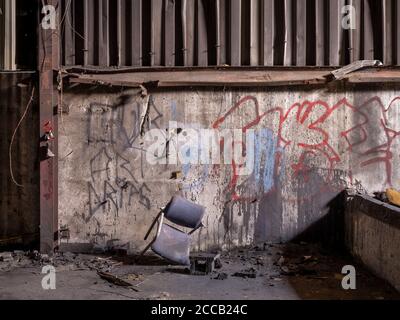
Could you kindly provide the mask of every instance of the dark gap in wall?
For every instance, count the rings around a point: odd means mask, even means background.
[[[306,22],[307,20],[306,27],[306,65],[316,65],[316,18],[315,5],[315,1],[321,1],[319,0],[307,0],[307,17]]]
[[[216,48],[217,40],[216,34],[217,32],[217,19],[220,19],[216,15],[215,4],[215,0],[202,0],[204,5],[205,15],[207,17],[206,21],[207,35],[208,60],[209,65],[217,65],[217,46]]]
[[[120,24],[121,23],[120,18],[118,15],[118,1],[110,1],[109,4],[109,17],[110,15],[109,24],[109,45],[110,65],[113,66],[118,66],[119,62],[118,51],[118,24]]]
[[[37,32],[37,27],[39,23],[38,18],[38,5],[37,1],[17,0],[16,5],[16,64],[18,69],[27,70],[35,70],[37,65],[37,45],[38,41]]]
[[[274,65],[283,65],[284,49],[284,32],[276,32],[276,34],[274,42]],[[284,2],[281,0],[275,0],[275,30],[285,30],[285,13]]]
[[[378,60],[383,61],[383,16],[382,2],[374,0],[368,0],[371,10],[372,25],[373,29],[374,49],[374,59]]]
[[[126,21],[125,32],[126,48],[125,46],[126,52],[126,65],[133,65],[134,63],[132,56],[133,56],[132,47],[133,49],[133,36],[129,36],[134,33],[133,32],[133,21],[130,14],[133,10],[132,5],[133,7],[132,1],[126,1]]]
[[[175,28],[176,32],[175,43],[175,62],[176,66],[182,66],[184,65],[183,60],[183,41],[182,26],[182,22],[181,15],[182,5],[181,1],[176,1],[175,4]]]
[[[142,19],[142,46],[143,50],[142,55],[143,66],[150,66],[151,64],[151,50],[152,52],[151,45],[151,1],[143,1],[142,4],[142,10],[143,14]]]
[[[228,62],[228,57],[230,56],[229,37],[229,9],[228,0],[221,0],[221,3],[224,4],[224,8],[225,9],[221,8],[221,13],[224,12],[224,17],[225,17],[224,21],[221,21],[221,28],[226,31],[221,35],[221,63],[223,64],[227,64]],[[223,45],[222,43],[223,40]]]
[[[346,65],[350,63],[351,61],[351,52],[350,35],[351,29],[348,30],[344,29],[343,32],[343,37],[341,47],[341,58],[339,62],[342,65]],[[350,1],[346,0],[344,5],[351,5]],[[340,22],[341,24],[341,19]]]
[[[99,35],[99,24],[101,20],[99,14],[99,6],[102,4],[98,1],[95,1],[94,4],[94,19],[93,17],[94,23],[94,36],[95,34],[93,41],[93,48],[95,48],[94,52],[93,63],[95,65],[99,65],[99,54],[101,49],[102,51],[102,48],[100,48]]]
[[[250,65],[250,34],[251,30],[250,26],[251,24],[251,20],[250,1],[246,0],[242,0],[241,5],[242,10],[241,23],[241,65]]]
[[[396,13],[400,12],[399,9],[400,5],[400,1],[397,1],[395,4],[395,8],[394,12],[396,24],[394,35],[394,47],[396,60],[396,64],[399,65],[400,65],[400,52],[398,52],[400,39],[400,16]]]
[[[166,50],[165,43],[166,39],[165,35],[166,17],[166,13],[165,15],[166,9],[166,1],[163,1],[162,6],[162,14],[160,18],[161,18],[162,33],[163,33],[160,38],[161,42],[161,64],[162,66],[166,66],[167,65],[165,52]]]
[[[84,9],[83,2],[78,1],[74,1],[74,6],[75,18],[74,22],[75,34],[75,64],[78,65],[83,65],[84,63],[85,47],[85,43],[83,35],[84,35]]]

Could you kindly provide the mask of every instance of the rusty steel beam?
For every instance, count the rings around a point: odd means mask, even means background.
[[[40,252],[50,254],[57,248],[58,242],[58,162],[57,158],[58,150],[58,133],[57,110],[59,96],[53,81],[55,71],[59,70],[59,45],[58,30],[46,29],[39,25],[38,67],[39,77],[40,134],[40,137],[44,137],[51,126],[55,139],[44,142],[41,138],[40,146],[41,154],[39,158],[40,164]],[[59,18],[59,0],[48,0],[44,5],[53,5],[57,10],[57,29]],[[47,145],[56,157],[50,158],[45,157]],[[42,10],[42,2],[39,9]],[[42,13],[39,18],[43,18]]]

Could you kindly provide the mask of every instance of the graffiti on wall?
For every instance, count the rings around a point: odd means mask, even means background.
[[[339,191],[350,185],[357,188],[363,188],[357,178],[357,172],[374,169],[378,165],[384,175],[384,183],[389,186],[393,184],[393,170],[396,138],[400,135],[400,122],[396,121],[400,105],[400,96],[387,104],[376,96],[356,104],[343,97],[333,104],[321,99],[300,101],[287,106],[283,105],[266,108],[256,96],[246,96],[241,98],[223,113],[210,123],[211,129],[220,130],[236,128],[239,122],[243,133],[251,129],[255,131],[254,158],[254,170],[250,177],[237,174],[241,165],[234,162],[224,168],[219,165],[185,164],[179,169],[183,172],[182,192],[194,201],[198,195],[208,189],[207,184],[217,183],[224,200],[234,203],[245,203],[245,211],[256,211],[255,206],[277,190],[279,181],[290,184],[291,199],[287,199],[289,193],[278,195],[276,203],[289,200],[298,201],[301,191],[309,199],[324,191]],[[120,212],[139,205],[144,211],[152,208],[152,191],[146,178],[145,146],[141,145],[141,128],[143,124],[143,111],[145,107],[142,102],[131,101],[129,96],[114,105],[94,103],[89,106],[86,128],[90,156],[87,160],[88,172],[87,183],[88,213],[84,216],[87,223],[99,213],[112,213],[117,217]],[[151,96],[148,102],[151,114],[149,126],[163,130],[164,117]],[[188,125],[177,110],[176,104],[172,103],[170,120],[179,121],[179,126],[192,126],[195,130],[203,127],[199,124]],[[321,178],[321,184],[315,184],[315,173]],[[269,205],[275,200],[268,200]],[[314,187],[304,187],[308,184]]]
[[[140,128],[143,124],[143,104],[130,102],[129,97],[122,97],[117,105],[109,105],[93,103],[89,106],[87,126],[88,145],[93,156],[89,159],[90,179],[87,183],[89,209],[89,213],[85,218],[86,222],[90,221],[95,214],[100,211],[114,212],[116,217],[121,209],[130,207],[137,204],[148,210],[151,206],[151,189],[144,181],[143,160],[143,149],[138,141],[141,133]],[[148,112],[152,112],[152,126],[159,127],[162,115],[154,104],[154,99],[150,96],[147,104]],[[134,164],[140,163],[139,167]]]
[[[394,141],[400,134],[400,126],[395,115],[399,112],[400,97],[394,98],[386,108],[381,99],[376,96],[371,98],[359,105],[352,105],[345,97],[332,106],[321,100],[296,102],[287,109],[282,107],[276,107],[261,113],[258,99],[253,96],[246,96],[233,105],[227,112],[213,123],[213,128],[223,128],[232,124],[235,119],[246,119],[242,128],[243,132],[252,128],[261,127],[258,133],[256,145],[256,169],[253,184],[261,188],[264,194],[273,190],[275,177],[285,175],[292,179],[301,177],[306,183],[309,178],[308,174],[316,168],[323,173],[326,187],[342,189],[346,186],[346,178],[350,184],[357,185],[358,181],[353,180],[353,169],[363,169],[367,170],[374,165],[383,164],[385,173],[385,182],[388,186],[392,186],[392,175],[393,145]],[[226,191],[230,194],[233,201],[254,199],[242,195],[239,190],[249,181],[239,182],[240,177],[236,173],[238,166],[233,161],[231,166],[232,176]],[[350,157],[351,161],[348,171],[344,172],[338,168],[342,161]],[[338,174],[342,176],[337,186]]]

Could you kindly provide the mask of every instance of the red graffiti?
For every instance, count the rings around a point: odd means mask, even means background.
[[[333,178],[334,170],[343,159],[345,155],[351,154],[355,161],[355,168],[352,164],[347,173],[351,182],[353,178],[353,169],[365,168],[374,164],[382,163],[386,170],[386,182],[387,186],[392,186],[392,148],[394,140],[400,135],[400,124],[392,123],[387,119],[395,119],[395,117],[387,117],[389,113],[396,112],[395,108],[400,105],[400,97],[394,98],[386,109],[379,97],[375,96],[358,106],[354,106],[345,97],[332,106],[323,100],[297,102],[292,105],[284,112],[282,107],[275,107],[261,114],[257,98],[248,95],[235,103],[233,107],[215,121],[212,126],[216,130],[233,123],[233,119],[244,119],[244,123],[241,128],[243,132],[258,125],[265,119],[269,117],[276,117],[278,121],[277,127],[273,130],[276,135],[278,148],[275,157],[275,168],[276,174],[281,170],[285,153],[290,154],[291,162],[287,167],[294,177],[303,176],[304,182],[308,181],[307,171],[315,158],[319,164],[325,160],[327,172],[326,179],[327,185]],[[240,196],[238,191],[239,179],[237,172],[238,166],[233,160],[232,165],[232,177],[227,189],[232,201],[251,200],[250,198]],[[275,122],[270,119],[267,125]]]

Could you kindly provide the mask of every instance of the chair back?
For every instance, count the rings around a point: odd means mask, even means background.
[[[205,210],[203,206],[196,204],[180,196],[174,196],[164,210],[164,214],[165,218],[174,223],[180,226],[195,229],[201,225]]]

